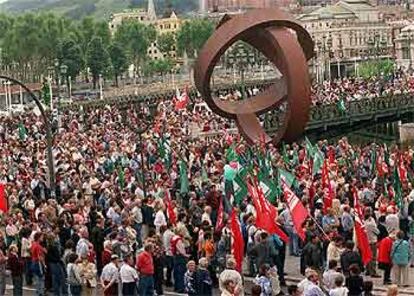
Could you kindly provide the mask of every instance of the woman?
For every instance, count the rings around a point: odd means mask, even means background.
[[[259,269],[259,273],[256,277],[254,281],[255,284],[260,286],[261,288],[261,296],[271,296],[273,291],[269,272],[270,271],[270,267],[266,264],[262,264]]]
[[[73,296],[80,296],[82,290],[81,286],[82,280],[80,274],[79,268],[76,263],[78,257],[75,252],[68,254],[67,260],[68,264],[67,265],[67,283],[69,287],[70,293]]]
[[[81,279],[82,293],[82,295],[89,296],[93,295],[95,291],[97,285],[96,278],[97,272],[96,267],[94,263],[89,262],[88,257],[89,256],[84,256],[83,258],[82,256],[82,260],[78,265],[79,271]]]
[[[391,252],[394,240],[395,240],[395,235],[394,233],[390,233],[390,235],[386,237],[379,242],[378,249],[378,265],[380,269],[384,270],[383,280],[383,284],[386,285],[391,283],[391,271],[392,265],[391,256]]]
[[[224,289],[222,291],[221,296],[236,296],[235,292],[235,288],[236,286],[234,282],[230,279],[223,282],[223,287]]]
[[[197,271],[196,272],[195,281],[195,285],[196,291],[198,295],[208,296],[212,295],[212,282],[209,271],[208,270],[208,259],[204,257],[199,260],[199,267]]]
[[[23,289],[22,291],[23,283],[23,273],[24,269],[23,266],[23,262],[20,257],[19,259],[18,252],[18,248],[16,245],[12,244],[9,248],[8,259],[8,267],[11,271],[12,280],[13,286],[13,295],[16,296],[22,296],[23,294]]]
[[[409,241],[404,240],[405,234],[403,231],[399,231],[397,235],[397,240],[393,243],[391,253],[391,257],[393,265],[394,282],[399,286],[408,287],[408,266],[410,262],[410,257],[411,255]]]

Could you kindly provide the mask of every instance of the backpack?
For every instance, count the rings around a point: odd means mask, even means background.
[[[176,235],[171,238],[170,245],[171,252],[173,255],[177,255],[177,243],[180,241],[182,241],[182,238],[181,237]]]

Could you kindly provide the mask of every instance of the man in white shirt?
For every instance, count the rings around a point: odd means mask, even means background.
[[[118,284],[119,280],[118,261],[118,256],[116,255],[112,255],[111,258],[111,262],[106,265],[105,266],[102,271],[101,278],[101,282],[103,289],[107,295],[118,295]]]
[[[136,270],[132,267],[134,263],[133,260],[132,256],[129,255],[125,257],[124,262],[120,269],[120,276],[122,284],[122,294],[125,295],[135,295],[135,292],[137,288],[138,274]]]
[[[163,244],[166,254],[166,262],[167,272],[166,277],[167,275],[166,282],[166,286],[171,288],[172,284],[172,283],[171,279],[173,267],[173,255],[171,249],[171,240],[175,234],[172,230],[172,228],[173,228],[171,224],[168,224],[167,229],[163,234],[162,238]]]

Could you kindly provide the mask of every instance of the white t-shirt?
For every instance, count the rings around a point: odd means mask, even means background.
[[[347,296],[349,291],[348,290],[346,287],[339,287],[335,288],[329,291],[329,296]]]
[[[128,264],[123,264],[120,269],[120,274],[121,282],[124,283],[129,283],[136,282],[138,279],[138,274],[136,270]]]

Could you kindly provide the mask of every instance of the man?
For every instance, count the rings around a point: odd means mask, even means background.
[[[379,232],[376,221],[375,220],[372,215],[372,209],[370,208],[366,208],[364,217],[365,219],[365,227],[367,234],[372,254],[372,260],[368,263],[367,268],[367,275],[369,275],[374,278],[378,278],[380,277],[377,273],[376,267],[377,257],[377,238],[380,232]]]
[[[360,254],[356,251],[354,251],[355,244],[351,241],[347,241],[345,244],[345,251],[342,253],[340,261],[341,261],[341,267],[344,274],[347,278],[350,274],[349,271],[349,267],[353,264],[357,264],[360,268],[361,271],[364,268]]]
[[[345,205],[343,208],[343,213],[341,217],[341,221],[342,229],[343,232],[342,235],[346,241],[348,240],[352,240],[353,235],[354,221],[352,216],[350,213],[350,207],[349,205]]]
[[[326,290],[329,291],[335,288],[335,279],[339,276],[343,277],[343,275],[339,272],[337,271],[338,265],[337,261],[335,260],[330,260],[328,263],[328,270],[323,273],[323,283]]]
[[[173,256],[173,264],[174,264],[173,268],[174,284],[174,291],[178,293],[184,293],[184,276],[186,269],[186,265],[187,261],[190,256],[186,252],[184,241],[184,232],[180,229],[176,228],[176,233],[171,240],[171,252]]]
[[[139,295],[144,296],[153,295],[154,291],[154,266],[152,254],[154,247],[152,243],[148,243],[144,245],[144,249],[137,257],[136,269],[138,270],[140,278],[139,285]]]
[[[276,251],[274,247],[274,244],[269,242],[268,238],[268,234],[266,232],[262,232],[261,234],[260,232],[260,242],[249,251],[249,255],[252,256],[256,258],[256,266],[261,266],[265,264],[272,266],[275,264],[273,264],[273,260],[272,258],[276,255]]]
[[[168,223],[167,228],[164,232],[162,236],[163,246],[165,250],[165,258],[167,270],[166,275],[166,286],[171,288],[172,284],[172,283],[171,279],[173,267],[173,255],[171,251],[171,240],[174,236],[175,235],[171,228],[173,228],[172,224]]]
[[[119,257],[116,255],[112,255],[111,258],[111,262],[104,266],[101,276],[101,284],[103,289],[104,295],[105,296],[117,296],[118,294],[118,289],[119,275],[118,266],[119,262],[118,261]]]
[[[304,262],[306,267],[309,267],[318,272],[322,272],[323,256],[323,252],[322,245],[320,241],[318,236],[314,235],[312,235],[310,240],[305,246],[303,250],[303,254]]]
[[[88,240],[88,235],[89,237],[88,231],[86,227],[85,227],[80,230],[80,238],[76,246],[76,254],[77,254],[79,258],[88,257],[90,252],[89,248],[90,244],[90,243]]]
[[[43,240],[43,232],[36,232],[34,235],[34,239],[32,243],[30,248],[32,260],[32,270],[36,283],[36,295],[45,295],[45,268],[44,270],[45,263],[45,259],[46,249],[40,244]]]
[[[311,271],[308,276],[309,283],[306,290],[304,292],[304,296],[325,296],[324,292],[322,290],[319,286],[318,284],[319,276],[317,272],[315,271]]]
[[[104,234],[104,220],[98,217],[96,226],[94,226],[91,232],[91,243],[93,244],[96,255],[97,272],[98,276],[101,274],[103,266],[102,263],[102,255],[104,248],[105,235]]]
[[[226,263],[226,269],[220,274],[219,281],[219,287],[220,291],[224,292],[225,291],[225,287],[224,282],[225,284],[229,280],[233,282],[235,286],[234,290],[236,295],[240,296],[244,296],[244,291],[242,278],[239,272],[235,270],[236,265],[236,261],[233,257],[229,257]]]
[[[131,295],[131,296],[135,295],[137,287],[138,278],[138,274],[136,270],[132,267],[133,265],[133,259],[131,255],[127,255],[124,260],[124,264],[121,266],[120,271],[120,275],[122,286],[122,294],[125,295]]]

